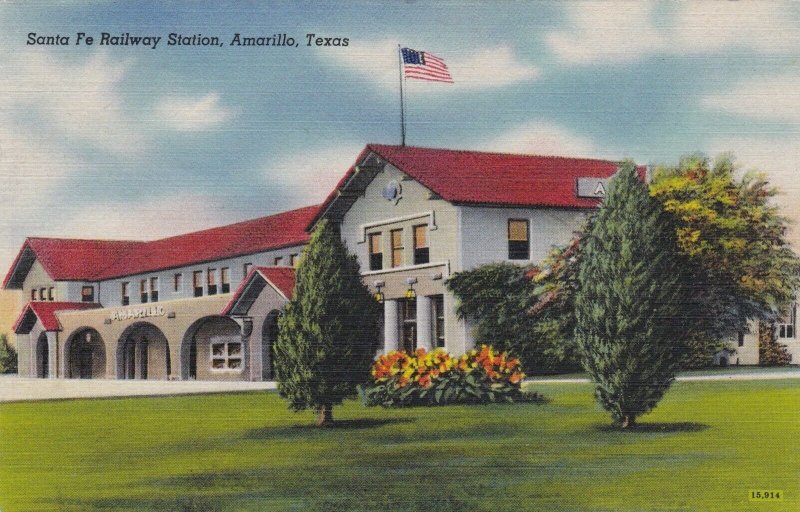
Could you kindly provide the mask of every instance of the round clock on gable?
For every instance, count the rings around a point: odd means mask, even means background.
[[[386,184],[382,192],[382,197],[389,201],[398,201],[402,193],[402,188],[399,182],[394,179]]]

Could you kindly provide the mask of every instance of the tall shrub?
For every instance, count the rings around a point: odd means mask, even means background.
[[[290,409],[297,411],[313,408],[318,414],[318,425],[322,426],[333,420],[332,408],[346,398],[357,396],[357,386],[368,381],[372,361],[377,350],[379,306],[361,280],[358,259],[347,251],[335,226],[324,221],[316,229],[304,253],[297,271],[294,295],[279,320],[279,334],[275,343],[276,373],[280,395],[288,400]]]
[[[634,426],[636,418],[654,408],[671,384],[680,365],[685,346],[683,338],[689,296],[681,262],[676,250],[675,231],[657,201],[648,196],[647,186],[638,178],[633,162],[625,162],[611,184],[606,198],[589,228],[582,251],[578,271],[578,290],[575,298],[576,340],[583,364],[595,384],[597,400],[623,428]]]
[[[7,335],[3,333],[0,337],[0,373],[17,373],[17,354],[15,349],[9,344]]]

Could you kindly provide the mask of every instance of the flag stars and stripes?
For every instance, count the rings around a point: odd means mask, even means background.
[[[428,52],[417,51],[409,48],[402,48],[401,52],[404,70],[404,76],[407,78],[449,83],[454,83],[447,66],[443,60]]]

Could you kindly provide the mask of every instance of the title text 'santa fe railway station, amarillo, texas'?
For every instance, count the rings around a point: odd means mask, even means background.
[[[565,245],[604,196],[608,181],[618,170],[618,161],[473,152],[386,145],[368,145],[322,204],[221,227],[153,241],[129,241],[27,238],[4,280],[3,288],[23,291],[21,310],[14,327],[22,377],[135,379],[270,380],[274,376],[271,352],[281,308],[292,297],[296,267],[310,232],[321,218],[338,224],[344,243],[359,259],[365,284],[383,297],[383,351],[441,347],[457,355],[473,347],[472,322],[456,317],[454,298],[443,285],[450,274],[492,262],[539,263],[555,245]],[[731,364],[758,363],[758,337],[748,333],[733,342],[736,352],[717,355]],[[794,313],[777,329],[782,342],[798,353]]]

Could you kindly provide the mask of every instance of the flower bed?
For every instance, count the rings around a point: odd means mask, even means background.
[[[489,346],[484,345],[478,350],[472,350],[456,359],[440,348],[430,352],[421,348],[411,355],[404,352],[391,352],[380,357],[373,365],[371,373],[373,380],[369,385],[362,387],[362,396],[366,404],[372,406],[397,407],[419,405],[439,405],[526,401],[531,398],[521,391],[521,383],[525,376],[521,369],[519,360],[497,352]]]

